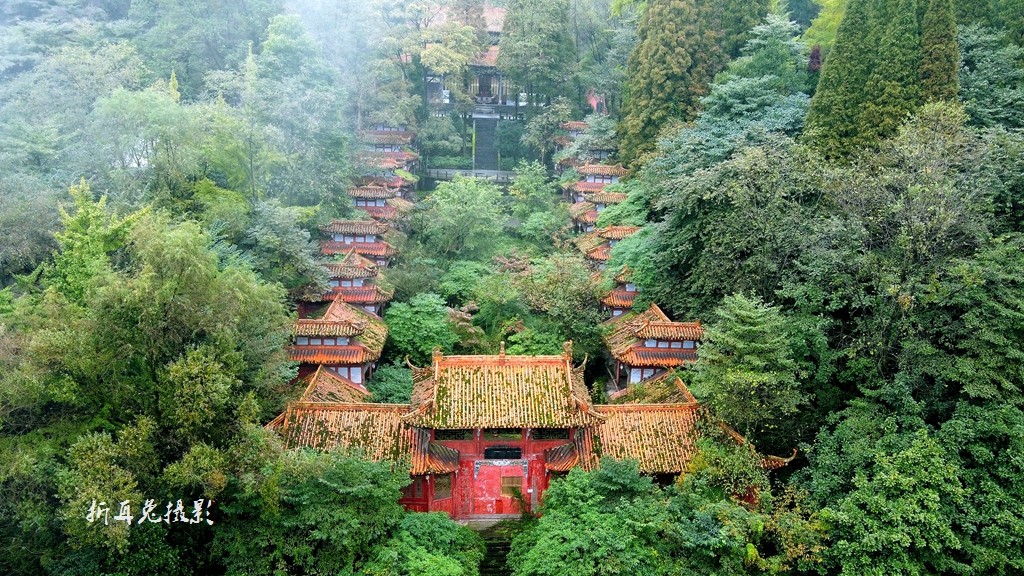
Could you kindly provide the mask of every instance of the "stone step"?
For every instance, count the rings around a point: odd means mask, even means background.
[[[476,161],[474,169],[479,170],[499,170],[496,142],[496,135],[497,119],[481,119],[475,119],[476,131]]]

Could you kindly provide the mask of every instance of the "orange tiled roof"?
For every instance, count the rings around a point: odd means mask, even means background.
[[[370,396],[370,392],[363,386],[339,375],[321,364],[315,372],[302,380],[307,385],[301,396],[301,401],[308,402],[339,402],[343,403],[354,402],[364,402]]]
[[[699,322],[685,322],[657,321],[652,321],[645,324],[636,331],[636,336],[640,338],[649,338],[671,340],[700,340],[703,336],[703,329]]]
[[[326,255],[344,253],[349,250],[353,250],[357,253],[363,256],[380,257],[384,258],[393,256],[397,254],[397,249],[389,243],[381,241],[372,243],[360,242],[347,243],[335,241],[325,241],[321,243],[322,253]]]
[[[640,230],[640,227],[636,226],[611,226],[599,229],[597,231],[601,237],[610,240],[620,240],[631,236]]]
[[[420,157],[417,153],[409,151],[382,151],[364,150],[357,153],[357,156],[363,161],[375,165],[379,162],[390,160],[398,162],[401,166],[416,160]]]
[[[628,170],[621,165],[593,164],[587,164],[576,169],[580,174],[587,175],[608,175],[621,177],[628,174]]]
[[[339,287],[332,287],[331,294],[335,295],[347,303],[357,305],[365,305],[385,303],[391,301],[394,294],[394,290],[386,290],[376,285],[371,285],[367,286]]]
[[[494,67],[496,66],[499,53],[499,45],[491,45],[485,50],[475,56],[471,62],[471,65],[483,67]]]
[[[396,159],[382,156],[374,156],[362,154],[357,155],[357,160],[368,167],[380,170],[397,170],[405,167],[405,163],[401,162]]]
[[[485,428],[566,428],[586,426],[599,421],[590,402],[589,394],[583,380],[583,368],[571,366],[571,344],[562,356],[514,356],[501,354],[488,356],[444,356],[436,352],[432,366],[413,370],[414,385],[411,411],[405,420],[418,427],[448,429]]]
[[[613,308],[631,308],[637,296],[638,292],[634,291],[626,291],[624,286],[617,286],[607,295],[600,301],[607,306]]]
[[[293,332],[294,336],[331,337],[340,336],[354,338],[354,342],[346,346],[291,346],[289,350],[292,360],[304,363],[327,364],[359,364],[379,359],[387,334],[387,327],[379,317],[345,302],[340,299],[335,299],[328,308],[323,317],[318,319],[300,319],[294,324]]]
[[[639,383],[631,385],[610,395],[609,400],[611,404],[651,404],[664,403],[675,404],[692,403],[697,401],[681,379],[672,371],[667,371]]]
[[[391,188],[400,188],[409,184],[406,180],[399,176],[396,175],[392,176],[365,176],[360,179],[363,186],[379,186]]]
[[[415,207],[414,203],[402,197],[396,197],[391,199],[387,200],[386,204],[395,208],[400,213],[408,213]]]
[[[584,131],[588,128],[588,124],[583,121],[568,121],[560,124],[560,127],[565,130],[572,131]]]
[[[299,402],[289,404],[278,427],[288,448],[305,447],[321,450],[341,449],[360,452],[369,459],[379,461],[399,461],[409,455],[412,447],[412,440],[409,428],[402,422],[401,417],[408,409],[408,405],[320,403]]]
[[[375,206],[357,207],[357,209],[366,212],[372,219],[386,221],[395,219],[397,215],[397,211],[394,206],[384,205],[386,206]]]
[[[377,235],[383,235],[389,228],[389,226],[372,220],[334,220],[329,224],[320,226],[320,230],[326,234]]]
[[[325,264],[330,278],[345,279],[372,278],[378,275],[378,271],[376,263],[356,253],[353,248],[347,251],[342,259],[336,262],[329,262]]]
[[[360,133],[361,139],[365,142],[373,144],[394,144],[405,145],[410,144],[414,135],[411,131],[397,130],[371,130]]]
[[[403,423],[400,417],[408,411],[408,405],[356,403],[325,403],[299,402],[290,404],[284,413],[273,420],[266,427],[280,432],[288,448],[302,447],[323,450],[340,449],[358,454],[375,461],[399,462],[411,459],[411,475],[451,473],[458,468],[458,451],[430,441],[430,431],[415,429]]]
[[[601,192],[607,185],[607,183],[581,181],[577,181],[571,185],[571,189],[577,192],[584,193],[594,193]]]
[[[586,254],[586,258],[600,262],[606,262],[610,260],[612,247],[608,244],[602,244],[602,245],[591,251]]]
[[[603,192],[597,192],[587,196],[587,200],[592,203],[615,204],[624,202],[628,199],[628,195],[623,193]]]
[[[695,425],[699,417],[699,405],[694,402],[682,404],[630,404],[597,406],[598,411],[607,419],[596,430],[600,445],[600,454],[607,457],[638,460],[640,471],[646,473],[683,473],[696,452],[695,443],[697,436]]]
[[[557,472],[567,472],[577,465],[580,461],[580,455],[575,442],[570,442],[544,451],[545,465],[547,470]]]
[[[575,203],[569,206],[568,211],[572,219],[587,224],[594,224],[599,216],[595,205],[586,201]]]
[[[398,189],[391,187],[369,185],[350,188],[348,191],[348,195],[353,198],[366,199],[390,199],[398,196]]]
[[[639,334],[649,334],[648,325],[655,324],[653,330],[667,335],[661,337],[667,340],[681,335],[681,340],[699,340],[704,334],[699,322],[693,323],[671,322],[656,304],[652,303],[648,310],[638,313],[627,313],[608,321],[604,339],[611,355],[617,360],[630,366],[655,367],[676,367],[696,360],[696,349],[648,348],[643,346],[643,341],[654,336],[642,336]],[[662,327],[669,324],[677,325],[670,330]]]
[[[413,444],[411,474],[418,475],[431,473],[438,474],[444,474],[454,472],[459,469],[459,451],[430,440],[432,434],[427,430],[413,427],[412,432]]]

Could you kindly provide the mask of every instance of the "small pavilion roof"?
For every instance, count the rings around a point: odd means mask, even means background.
[[[617,204],[624,202],[628,199],[628,195],[624,193],[608,192],[603,191],[584,196],[590,203]]]
[[[632,226],[612,226],[597,229],[575,238],[574,242],[578,250],[589,259],[601,261],[607,261],[610,257],[611,246],[610,241],[623,239],[630,236],[640,230],[640,227]]]
[[[354,250],[358,254],[365,257],[373,257],[388,258],[397,254],[398,250],[391,244],[383,241],[379,241],[370,243],[366,242],[357,242],[347,243],[330,240],[321,242],[322,253],[326,255],[345,253],[350,250]]]
[[[578,181],[569,185],[571,189],[577,192],[585,194],[589,194],[601,192],[609,184],[598,182],[590,182],[583,180],[582,181]]]
[[[569,121],[560,123],[560,127],[565,130],[572,131],[585,131],[588,127],[587,123],[583,121]]]
[[[621,177],[626,175],[630,172],[621,165],[595,164],[587,164],[577,168],[578,172],[583,175],[607,175]]]
[[[293,346],[288,349],[292,360],[309,364],[358,364],[378,360],[388,333],[387,327],[379,317],[336,298],[327,309],[323,317],[316,319],[300,319],[294,324],[293,332],[294,336],[321,337],[347,337],[351,339],[349,345],[339,346]]]
[[[669,340],[700,340],[703,336],[703,328],[699,322],[672,322],[653,302],[647,310],[639,313],[627,313],[608,321],[604,340],[612,356],[617,360],[630,366],[673,368],[696,360],[696,350],[675,348],[648,348],[642,345],[649,338]]]
[[[389,230],[389,225],[371,220],[333,220],[330,224],[320,226],[320,230],[326,234],[374,235],[382,235]]]
[[[348,189],[348,194],[351,198],[368,199],[389,199],[397,197],[399,193],[398,189],[393,187],[380,186],[376,185],[369,185],[367,186],[359,186]]]
[[[324,265],[328,270],[329,278],[346,279],[370,278],[378,276],[379,271],[376,263],[358,254],[354,248],[348,250],[341,259],[335,262],[328,262]]]
[[[586,426],[601,420],[591,405],[589,394],[583,380],[583,367],[572,367],[571,343],[566,343],[566,352],[559,356],[518,356],[505,354],[476,356],[446,356],[436,352],[431,366],[413,369],[414,385],[410,413],[405,417],[407,422],[418,427],[442,429],[489,428],[569,428]]]
[[[363,386],[352,381],[321,365],[314,373],[301,380],[306,385],[300,399],[304,402],[326,402],[357,403],[366,401],[370,395],[369,391]]]
[[[359,133],[359,136],[364,142],[372,144],[389,144],[406,145],[410,144],[414,136],[412,132],[404,130],[370,130]]]
[[[375,284],[366,286],[338,287],[332,288],[331,293],[347,303],[360,306],[386,303],[391,301],[394,294],[394,290],[386,290]]]
[[[631,308],[638,294],[638,291],[627,291],[624,286],[617,285],[600,301],[610,308]]]
[[[587,224],[593,224],[597,221],[598,213],[594,204],[586,201],[571,204],[568,209],[571,219]]]

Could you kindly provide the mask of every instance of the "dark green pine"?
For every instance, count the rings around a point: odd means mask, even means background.
[[[698,110],[700,97],[707,93],[710,82],[725,60],[717,42],[718,36],[698,24],[698,13],[693,0],[651,0],[638,26],[639,41],[628,62],[627,98],[623,106],[623,116],[619,126],[621,138],[620,157],[627,163],[632,163],[644,152],[652,149],[659,131],[668,120],[675,118],[686,121],[694,118]]]
[[[958,92],[959,51],[956,38],[957,28],[951,0],[930,0],[922,22],[922,36],[921,45],[922,59],[921,72],[922,96],[925,101],[954,100]]]

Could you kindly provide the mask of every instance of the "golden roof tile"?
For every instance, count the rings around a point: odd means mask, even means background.
[[[307,384],[300,398],[304,402],[329,402],[352,403],[365,402],[371,394],[365,387],[339,375],[321,364],[316,371],[300,381]]]
[[[595,164],[587,164],[576,169],[580,174],[587,175],[606,175],[622,177],[628,174],[628,170],[621,165]]]

